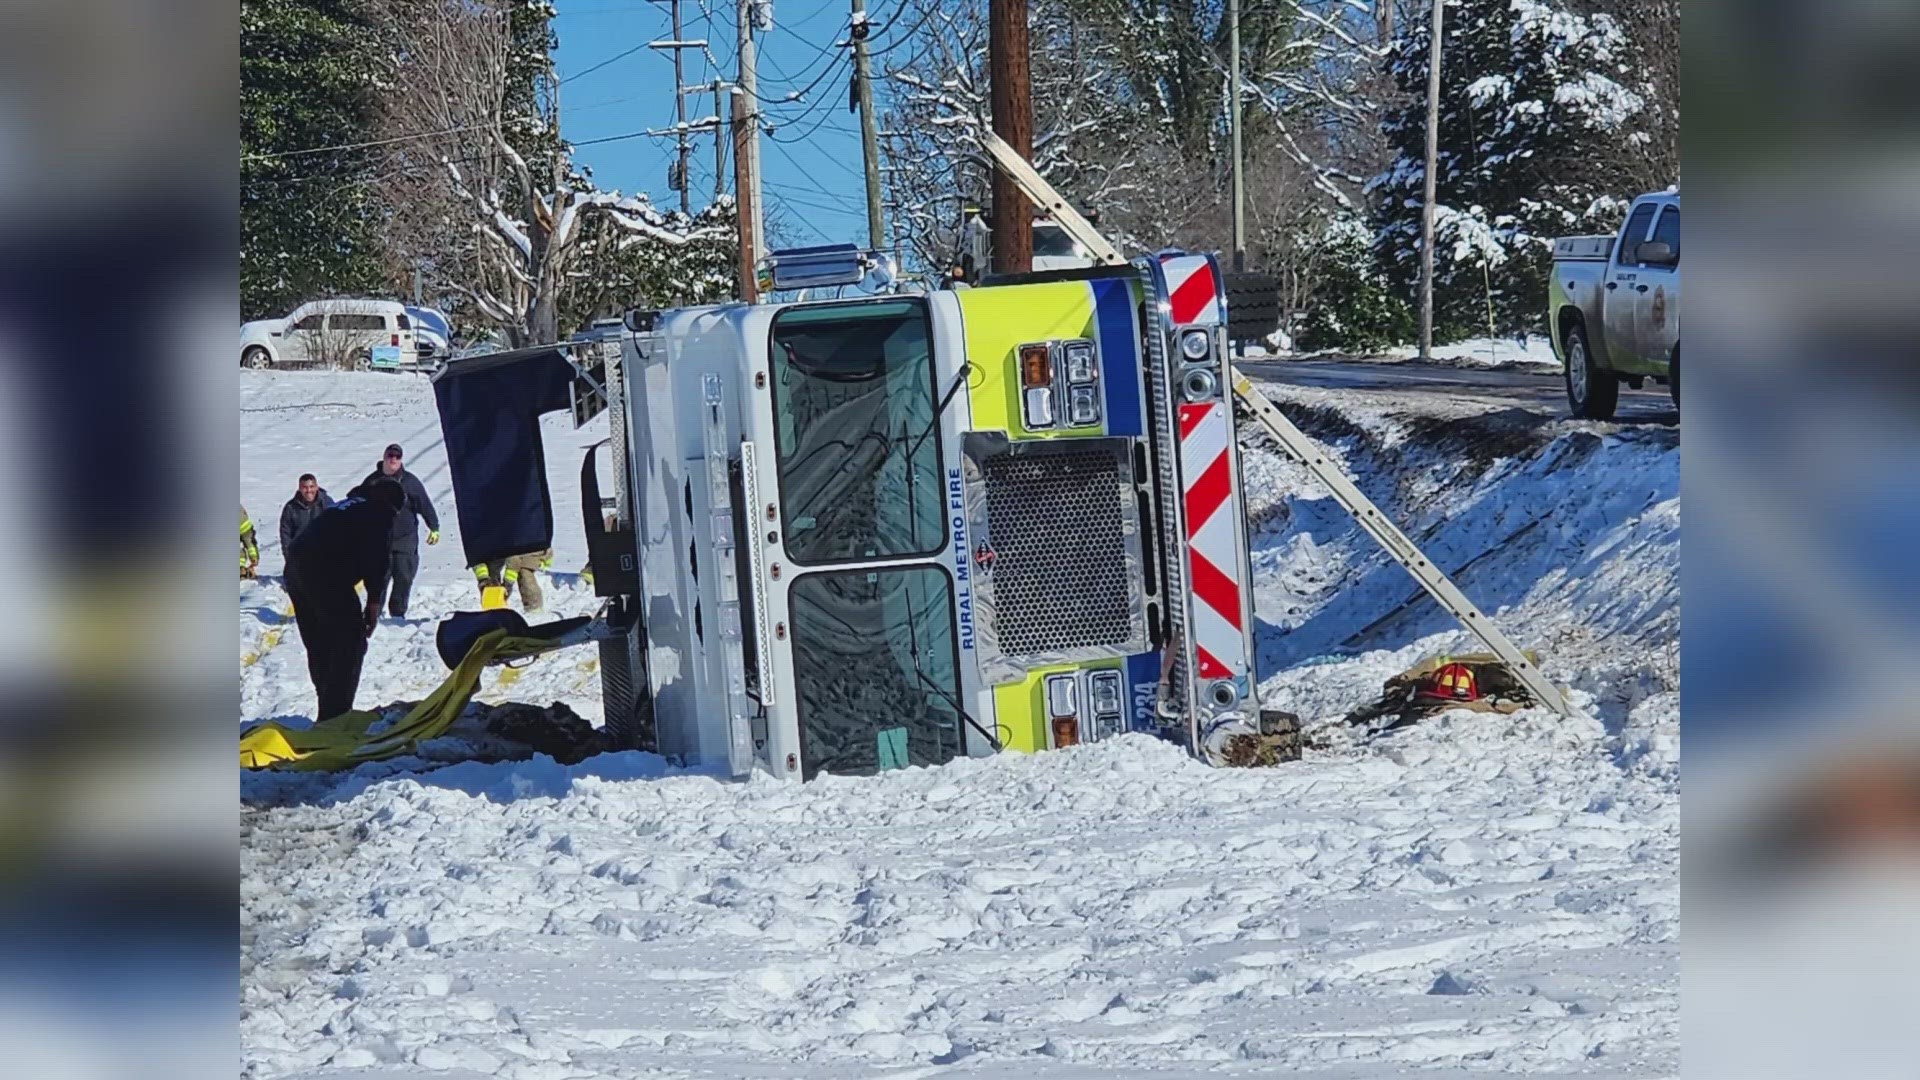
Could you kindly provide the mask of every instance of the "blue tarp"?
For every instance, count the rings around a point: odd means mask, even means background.
[[[547,549],[552,543],[553,516],[539,423],[540,415],[569,407],[569,388],[575,371],[558,348],[548,347],[485,355],[451,362],[435,377],[434,386],[464,551],[469,566]]]

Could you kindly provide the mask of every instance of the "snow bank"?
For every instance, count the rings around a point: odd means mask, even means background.
[[[1506,568],[1463,572],[1462,583],[1547,654],[1550,675],[1582,675],[1600,722],[1455,712],[1369,742],[1326,724],[1422,650],[1451,642],[1446,626],[1412,608],[1375,626],[1409,588],[1286,462],[1250,450],[1262,653],[1277,669],[1266,689],[1318,722],[1308,760],[1269,770],[1213,771],[1146,737],[804,785],[685,775],[642,753],[439,767],[435,747],[337,779],[250,779],[242,826],[242,1046],[249,1077],[841,1077],[952,1074],[1001,1078],[1559,1074],[1639,1077],[1677,1072],[1678,693],[1653,655],[1671,641],[1678,606],[1660,601],[1677,565],[1677,450],[1560,425],[1521,435],[1346,406],[1275,389],[1448,566],[1493,547]],[[243,497],[278,489],[302,468],[365,471],[372,451],[396,438],[431,462],[430,401],[402,378],[272,375],[243,382]],[[446,544],[428,553],[415,625],[383,626],[374,638],[362,703],[414,696],[439,679],[429,620],[471,598]],[[311,711],[297,634],[274,621],[278,588],[270,580],[241,586],[242,720]],[[481,693],[597,711],[597,673],[563,653]],[[553,592],[562,611],[588,610],[592,599],[563,579]]]
[[[952,1064],[981,1076],[1374,1074],[1413,1068],[1654,1074],[1674,1068],[1677,807],[1660,776],[1623,766],[1616,741],[1539,714],[1504,719],[1458,712],[1360,751],[1270,771],[1215,772],[1144,736],[1064,752],[797,785],[681,777],[623,781],[589,776],[515,796],[447,771],[379,784],[336,806],[280,811],[254,824],[243,864],[247,953],[242,1030],[255,1076],[322,1076],[340,1068],[463,1069],[473,1075],[864,1076],[895,1067]]]

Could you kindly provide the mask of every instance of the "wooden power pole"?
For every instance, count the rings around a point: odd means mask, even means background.
[[[1432,14],[1429,67],[1427,124],[1424,175],[1424,197],[1421,238],[1420,314],[1420,356],[1424,359],[1432,359],[1436,178],[1444,0],[1432,0]]]
[[[732,100],[731,121],[733,140],[736,208],[739,255],[738,268],[740,297],[747,303],[758,302],[757,265],[759,257],[759,180],[756,174],[758,113],[754,70],[755,62],[752,28],[752,0],[739,0],[737,34],[739,69]]]
[[[851,0],[852,20],[850,35],[855,59],[855,89],[859,107],[863,149],[869,242],[869,251],[885,251],[880,171],[868,48],[870,25],[867,18],[865,0]]]
[[[675,89],[676,130],[676,164],[672,176],[673,186],[679,193],[682,214],[690,213],[690,188],[688,172],[689,144],[687,125],[683,58],[683,26],[680,0],[672,0],[671,11]]]
[[[1245,270],[1246,251],[1242,132],[1240,13],[1240,0],[1229,0],[1228,11],[1230,49],[1230,120],[1232,223],[1233,240],[1232,267],[1236,272]]]
[[[1032,123],[1027,0],[989,0],[990,37],[989,46],[992,126],[994,132],[1026,160],[1032,157]],[[1003,170],[995,169],[991,181],[991,222],[992,268],[999,273],[1026,273],[1032,269],[1032,207],[1021,188]]]

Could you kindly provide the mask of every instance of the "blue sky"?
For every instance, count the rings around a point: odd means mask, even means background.
[[[760,145],[771,232],[777,214],[785,216],[794,243],[866,241],[857,113],[847,111],[851,60],[832,44],[844,40],[851,12],[846,0],[774,0],[774,28],[757,35],[760,96],[769,119],[779,126]],[[576,161],[591,167],[599,185],[627,192],[646,191],[662,209],[678,207],[678,196],[667,187],[667,171],[675,151],[672,137],[636,137],[583,146],[587,141],[670,126],[674,119],[672,58],[668,51],[645,48],[589,71],[639,44],[671,38],[670,7],[664,0],[556,0],[563,135],[577,145]],[[697,50],[686,50],[684,79],[690,84],[709,82],[717,76],[731,80],[736,68],[735,0],[682,0],[683,38],[709,40],[712,60]],[[710,134],[696,134],[690,159],[692,208],[697,210],[711,200],[714,188],[714,149]],[[869,0],[869,16],[877,29],[893,16],[900,0]],[[711,94],[689,98],[689,120],[712,114]],[[802,101],[781,104],[778,100],[816,83]],[[732,157],[728,146],[726,188],[731,191]]]

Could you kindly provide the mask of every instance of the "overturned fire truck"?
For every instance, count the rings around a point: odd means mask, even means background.
[[[929,764],[1006,749],[1039,750],[1136,731],[1157,732],[1198,749],[1223,724],[1258,725],[1248,561],[1218,269],[1210,255],[1186,255],[1076,273],[1077,279],[839,300],[634,312],[585,343],[454,360],[434,380],[468,561],[477,563],[547,546],[553,525],[537,416],[568,407],[579,425],[607,414],[608,493],[590,450],[581,474],[594,587],[608,602],[598,624],[607,725],[622,740],[696,766],[797,777]],[[866,260],[850,248],[783,253],[772,261],[775,288],[848,284]]]
[[[1535,699],[1565,713],[1559,691],[1271,404],[1229,366],[1223,276],[1212,255],[1173,253],[1127,261],[1002,144],[988,146],[1035,200],[1092,250],[1100,264],[963,289],[635,312],[570,344],[451,360],[434,378],[467,560],[476,564],[549,547],[554,524],[538,417],[569,408],[577,426],[607,416],[608,437],[581,464],[583,515],[596,590],[607,602],[584,636],[599,641],[606,725],[618,741],[728,775],[862,773],[1010,750],[1037,751],[1139,731],[1164,736],[1217,763],[1225,739],[1262,731],[1234,397],[1285,451],[1307,466],[1404,568],[1510,666]],[[875,260],[850,246],[778,253],[767,268],[776,292],[858,284]],[[610,481],[603,493],[596,457],[603,449]]]

